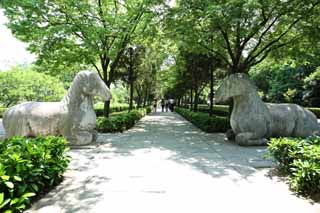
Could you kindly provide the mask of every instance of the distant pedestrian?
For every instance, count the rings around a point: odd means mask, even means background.
[[[165,107],[167,113],[169,109],[169,101],[167,100],[165,100]]]
[[[163,99],[161,99],[161,104],[162,112],[164,112],[165,106],[165,100]]]
[[[175,111],[174,110],[174,99],[170,98],[172,99],[169,99],[169,107],[171,112]]]
[[[153,102],[153,111],[156,112],[157,112],[157,102],[156,98]]]

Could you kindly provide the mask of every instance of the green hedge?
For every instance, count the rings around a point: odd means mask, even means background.
[[[0,118],[2,118],[4,113],[5,112],[7,108],[1,108],[0,106]]]
[[[320,119],[320,108],[305,108],[307,109],[314,113],[317,117],[318,118]]]
[[[10,139],[6,139],[0,142],[0,212],[21,212],[29,206],[32,200],[46,192],[62,181],[64,172],[65,172],[69,162],[69,158],[65,155],[66,149],[67,151],[65,138],[49,136],[49,137],[26,138],[22,137],[14,137]]]
[[[215,116],[210,117],[207,113],[197,112],[193,112],[187,109],[177,107],[175,110],[178,113],[205,132],[210,132],[208,133],[217,132],[225,132],[229,129],[231,128],[230,125],[229,119],[225,117]]]
[[[214,105],[213,108],[213,114],[218,116],[227,117],[229,113],[229,106],[225,105]],[[198,106],[198,112],[208,113],[209,115],[209,107],[208,105],[204,105],[202,104]],[[187,109],[191,107],[189,106],[183,106],[181,107]]]
[[[288,174],[289,174],[290,184],[292,189],[299,193],[312,195],[320,192],[320,136],[315,136],[304,139],[296,138],[282,138],[272,139],[269,145],[268,150],[269,155],[273,156],[279,163],[280,168]]]
[[[97,120],[97,130],[98,132],[107,133],[122,132],[134,126],[134,124],[149,112],[152,111],[150,107],[146,108],[143,108],[134,110],[130,112],[125,112],[112,115],[108,118],[102,117],[98,117]]]
[[[125,111],[127,111],[129,109],[129,105],[127,104],[114,104],[116,105],[111,105],[110,108],[110,113]],[[103,116],[104,108],[103,104],[99,104],[95,105],[94,109],[96,113],[97,116],[100,117],[98,116]],[[137,107],[135,106],[132,108],[137,109]]]

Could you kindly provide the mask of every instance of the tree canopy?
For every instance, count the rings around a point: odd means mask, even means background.
[[[316,0],[222,0],[177,0],[173,2],[164,0],[116,0],[112,1],[102,0],[22,0],[18,3],[10,0],[2,0],[1,4],[9,21],[8,26],[16,37],[29,44],[28,49],[37,55],[37,69],[53,75],[59,74],[60,78],[68,80],[72,77],[74,72],[86,68],[95,69],[109,87],[112,83],[122,85],[127,83],[131,91],[129,100],[145,105],[153,98],[173,97],[190,103],[196,111],[198,101],[206,103],[209,97],[212,109],[214,89],[223,76],[238,72],[249,73],[267,97],[274,101],[295,101],[305,96],[307,91],[316,89],[308,80],[320,65],[319,55],[320,35],[319,23],[320,1]],[[140,46],[142,51],[129,51]]]

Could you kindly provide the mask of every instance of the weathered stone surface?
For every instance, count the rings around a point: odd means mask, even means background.
[[[108,88],[98,75],[97,73],[86,71],[81,71],[76,76],[65,97],[59,102],[28,102],[17,105],[10,108],[4,113],[3,124],[5,129],[6,137],[17,136],[15,135],[26,136],[36,136],[40,134],[44,136],[49,135],[61,135],[65,136],[71,145],[83,145],[91,143],[95,138],[96,133],[94,130],[96,123],[96,117],[93,106],[93,96],[100,96],[103,100],[107,100],[111,99],[111,93]]]
[[[256,87],[250,80],[246,74],[233,74],[224,79],[216,93],[216,100],[219,102],[224,101],[230,98],[233,98],[234,104],[230,122],[231,122],[231,126],[236,136],[235,141],[241,145],[263,145],[267,143],[267,138],[272,137],[286,136],[299,137],[306,137],[320,133],[320,129],[318,125],[316,116],[311,112],[296,104],[278,104],[264,103],[258,95]]]

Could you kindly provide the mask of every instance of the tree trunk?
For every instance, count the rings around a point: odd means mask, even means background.
[[[199,97],[199,92],[197,88],[195,91],[194,103],[194,107],[193,111],[196,112],[198,111],[198,107]]]
[[[129,110],[130,112],[133,108],[133,82],[131,79],[130,84],[130,93],[129,106]]]
[[[210,68],[210,104],[209,115],[212,116],[213,116],[213,96],[214,84],[213,69],[211,65]]]
[[[133,74],[134,70],[133,69],[133,49],[131,48],[129,48],[130,59],[129,68],[129,81],[130,91],[129,108],[129,113],[133,108],[133,82],[134,84]]]
[[[148,93],[148,86],[145,91],[143,103],[143,107],[146,107],[147,103]]]
[[[110,89],[111,83],[110,75],[108,78],[108,68],[110,61],[110,59],[105,55],[104,55],[100,57],[101,59],[101,63],[103,74],[103,80],[109,89]],[[104,109],[103,111],[104,117],[109,117],[110,111],[110,100],[104,102]]]
[[[106,101],[104,103],[104,112],[103,110],[104,117],[109,117],[110,111],[110,100]],[[105,84],[109,87],[107,88],[110,88],[111,83],[109,82],[108,82]]]
[[[110,101],[105,101],[104,104],[104,117],[109,117],[110,111]]]
[[[190,111],[194,110],[193,109],[193,91],[191,88],[190,93]]]

